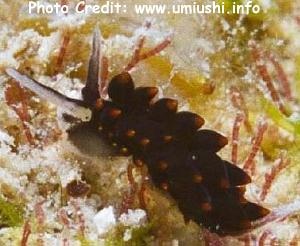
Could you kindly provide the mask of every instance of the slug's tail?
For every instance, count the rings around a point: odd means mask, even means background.
[[[243,189],[237,187],[220,191],[211,192],[204,186],[199,187],[195,194],[189,193],[177,198],[179,208],[184,215],[186,220],[192,220],[206,227],[212,232],[218,233],[220,235],[236,235],[244,233],[251,229],[252,225],[252,222],[265,216],[270,212],[266,209],[254,203],[247,201],[243,198]]]
[[[244,185],[251,182],[250,177],[241,169],[217,156],[214,152],[202,149],[194,150],[187,148],[185,144],[177,143],[177,144],[161,147],[160,151],[152,154],[146,161],[151,176],[156,186],[168,192],[176,201],[180,209],[186,220],[192,220],[199,224],[203,225],[211,231],[222,235],[231,234],[240,234],[252,228],[250,223],[269,214],[269,210],[248,201],[244,197],[245,189]]]
[[[161,146],[159,151],[153,152],[146,161],[150,173],[155,184],[162,189],[170,193],[177,203],[186,220],[192,220],[207,227],[210,231],[215,232],[221,235],[231,234],[239,234],[251,229],[251,222],[263,217],[270,212],[269,210],[248,201],[244,197],[245,190],[244,185],[250,183],[251,179],[243,170],[232,164],[223,160],[215,153],[223,143],[221,135],[208,130],[200,130],[188,141],[194,144],[189,146],[186,142],[180,140],[172,144]],[[206,142],[206,146],[199,138],[200,135]]]

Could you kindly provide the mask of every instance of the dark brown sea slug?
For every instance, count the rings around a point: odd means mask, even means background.
[[[87,126],[94,129],[96,134],[117,146],[119,154],[132,155],[135,162],[146,164],[153,182],[157,187],[170,194],[177,203],[179,208],[186,220],[192,220],[221,235],[241,233],[251,228],[251,222],[268,214],[268,210],[254,203],[247,201],[244,197],[244,186],[252,181],[242,169],[218,157],[217,152],[227,144],[227,138],[212,130],[199,130],[204,123],[204,119],[195,113],[189,112],[177,112],[177,101],[170,98],[162,98],[156,101],[152,100],[159,90],[154,87],[135,87],[133,80],[128,72],[124,72],[111,79],[108,88],[109,101],[101,98],[98,90],[99,82],[99,75],[100,39],[99,34],[96,30],[93,40],[93,48],[89,66],[87,82],[82,91],[83,101],[68,98],[9,67],[6,71],[9,76],[19,81],[21,85],[30,89],[46,99],[59,105],[83,119],[91,113]]]

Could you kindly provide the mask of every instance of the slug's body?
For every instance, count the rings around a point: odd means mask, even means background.
[[[268,210],[248,201],[244,197],[245,190],[242,186],[251,182],[250,178],[243,170],[220,158],[216,153],[227,144],[227,139],[221,135],[211,130],[199,130],[204,123],[203,119],[196,114],[189,112],[177,112],[177,101],[169,98],[163,98],[153,102],[154,97],[158,90],[154,87],[141,87],[135,88],[130,73],[124,72],[114,77],[109,84],[108,91],[109,100],[101,99],[98,90],[100,43],[99,33],[95,32],[92,53],[89,66],[89,72],[86,86],[82,89],[83,101],[78,101],[66,97],[11,69],[6,70],[8,74],[33,91],[46,98],[50,96],[55,103],[71,111],[82,114],[88,110],[92,113],[88,125],[98,131],[101,136],[108,140],[124,155],[132,155],[135,163],[139,164],[144,163],[147,167],[152,180],[157,187],[169,193],[177,203],[186,220],[192,220],[205,226],[211,231],[222,235],[240,233],[250,229],[251,222],[266,215]]]

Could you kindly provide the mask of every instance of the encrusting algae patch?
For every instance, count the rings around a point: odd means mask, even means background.
[[[247,245],[254,243],[261,245],[297,245],[300,239],[299,215],[300,203],[299,193],[300,127],[299,32],[299,1],[256,1],[265,11],[259,14],[241,15],[226,14],[202,15],[161,15],[145,17],[131,14],[117,15],[70,14],[61,16],[53,15],[30,15],[24,10],[27,0],[0,4],[0,191],[0,243],[4,245],[215,245]],[[242,235],[221,237],[192,222],[185,222],[174,200],[166,193],[159,190],[146,177],[145,170],[132,166],[132,158],[113,156],[110,149],[91,132],[82,133],[80,129],[71,136],[65,131],[71,126],[65,124],[61,110],[20,86],[4,72],[10,66],[71,98],[79,98],[86,79],[93,30],[97,25],[102,35],[101,53],[105,58],[102,66],[107,68],[108,73],[101,74],[103,80],[108,81],[131,64],[131,74],[137,86],[155,86],[159,88],[158,97],[170,97],[179,100],[179,109],[193,111],[205,119],[204,128],[215,130],[228,138],[229,144],[219,152],[223,159],[234,162],[251,176],[253,182],[246,186],[246,199],[269,209],[271,213],[266,219],[253,224],[253,229]],[[229,9],[233,1],[224,1]],[[127,1],[129,6],[136,1]]]

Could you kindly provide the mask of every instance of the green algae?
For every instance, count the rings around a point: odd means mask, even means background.
[[[2,198],[0,198],[0,223],[1,227],[15,227],[20,226],[23,222],[23,212],[22,208],[18,205],[16,205],[7,201],[6,201]]]

